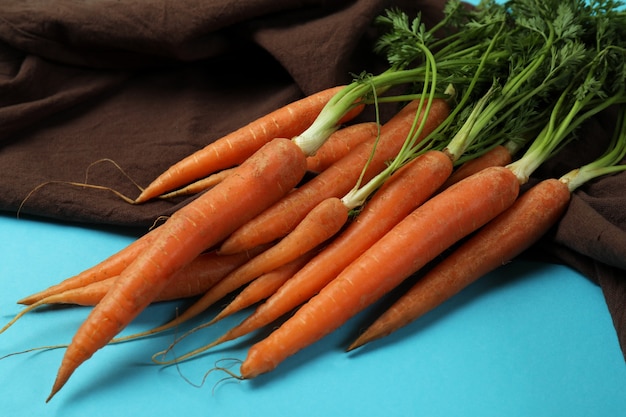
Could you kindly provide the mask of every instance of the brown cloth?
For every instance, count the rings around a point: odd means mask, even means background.
[[[110,187],[132,198],[157,175],[173,163],[219,137],[276,108],[321,89],[350,82],[353,74],[369,71],[377,74],[385,64],[371,52],[376,33],[371,20],[389,7],[398,6],[413,15],[419,10],[428,26],[441,19],[444,0],[259,0],[237,1],[221,0],[137,1],[3,0],[0,6],[0,210],[10,215],[30,215],[72,222],[147,229],[160,216],[169,214],[187,200],[130,205],[109,191],[68,184],[85,182]],[[602,287],[622,348],[626,352],[626,173],[596,180],[576,191],[567,214],[555,229],[528,254],[571,265]],[[604,151],[616,114],[607,111],[586,125],[572,148],[540,169],[535,178],[558,176]]]

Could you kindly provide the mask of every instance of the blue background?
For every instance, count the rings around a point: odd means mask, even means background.
[[[49,403],[45,403],[64,350],[60,349],[27,353],[0,359],[0,409],[5,416],[127,416],[136,415],[169,416],[319,416],[326,415],[371,416],[394,415],[453,416],[586,416],[622,416],[626,407],[626,368],[600,288],[565,266],[515,261],[475,283],[449,302],[394,335],[348,354],[343,351],[376,306],[353,319],[337,332],[288,360],[273,372],[252,381],[223,380],[225,373],[211,372],[200,387],[204,375],[218,361],[230,358],[243,359],[248,341],[234,342],[175,368],[152,365],[151,355],[169,345],[176,333],[104,348],[79,368],[64,389]],[[4,238],[0,272],[0,319],[6,322],[22,309],[15,301],[93,265],[128,244],[135,236],[116,231],[6,216],[0,216],[0,225]],[[38,346],[67,343],[90,309],[86,307],[65,307],[29,313],[0,336],[0,356]],[[130,333],[163,323],[172,317],[183,302],[168,302],[151,306],[124,332]],[[210,341],[240,319],[240,315],[189,337],[179,351]]]

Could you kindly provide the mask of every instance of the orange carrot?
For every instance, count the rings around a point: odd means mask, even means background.
[[[211,348],[215,344],[207,344],[191,351],[183,355],[178,355],[172,360],[159,359],[159,357],[163,357],[182,339],[197,331],[210,326],[217,322],[250,306],[272,295],[291,277],[310,260],[315,251],[310,251],[302,256],[274,270],[260,276],[254,280],[239,293],[212,320],[195,327],[176,339],[168,348],[153,355],[153,362],[165,365],[183,361],[193,357]]]
[[[246,308],[267,298],[273,294],[290,278],[305,265],[313,256],[317,252],[313,251],[309,251],[296,259],[277,268],[260,276],[254,280],[239,293],[236,296],[232,301],[210,321],[210,325],[220,320]]]
[[[83,271],[82,272],[44,290],[26,297],[18,301],[19,304],[30,305],[44,298],[73,289],[80,288],[95,282],[119,275],[137,256],[141,252],[154,240],[158,229],[154,229],[133,242],[122,250],[112,255],[103,261],[94,266]]]
[[[176,274],[171,281],[154,300],[153,302],[173,300],[200,295],[210,288],[215,282],[227,274],[230,269],[234,269],[238,265],[234,264],[229,268],[228,263],[218,264],[216,269],[197,268],[208,263],[204,261],[205,255],[200,256],[195,260]],[[27,313],[45,305],[60,304],[69,304],[79,306],[96,306],[113,286],[118,276],[114,276],[90,283],[84,286],[70,289],[60,292],[53,293],[30,304],[11,319],[4,327],[0,329],[0,333],[4,332],[20,318]],[[224,257],[214,255],[210,258],[221,258],[240,257],[244,263],[244,253]]]
[[[232,174],[235,171],[236,167],[224,169],[192,183],[182,188],[181,188],[159,196],[163,199],[168,199],[183,196],[191,195],[199,193],[213,187],[222,181],[228,176]]]
[[[202,295],[217,282],[233,270],[267,248],[267,246],[256,248],[251,251],[232,255],[224,256],[217,255],[214,251],[203,253],[175,274],[158,296],[154,300],[154,302],[175,300]],[[96,306],[113,286],[118,276],[113,276],[108,278],[90,283],[82,287],[73,288],[44,297],[33,303],[21,311],[0,329],[0,333],[4,332],[20,318],[27,313],[45,305],[58,304],[68,304],[84,306]],[[135,335],[121,337],[114,342],[134,339]]]
[[[342,157],[358,144],[368,139],[376,136],[378,132],[378,124],[374,122],[363,122],[340,129],[330,135],[326,141],[314,155],[307,157],[307,165],[309,171],[318,173]],[[196,194],[214,186],[233,173],[236,167],[232,167],[217,172],[177,190],[162,195],[160,197],[164,199]]]
[[[487,273],[512,260],[542,237],[561,217],[569,204],[572,192],[586,182],[599,176],[626,170],[626,165],[616,165],[623,161],[626,151],[626,110],[620,108],[617,125],[608,150],[596,160],[564,174],[560,179],[547,179],[531,187],[509,208],[487,224],[448,255],[422,277],[360,336],[349,346],[350,350],[385,336],[417,319],[441,304]],[[552,155],[553,151],[572,131],[556,129],[560,134],[544,134],[555,127],[551,121],[526,152],[523,157],[507,166],[517,177],[520,183],[525,183],[532,172],[544,161]],[[567,117],[563,123],[569,128],[575,127],[584,117],[574,123]],[[515,143],[512,148],[515,153]]]
[[[375,138],[379,132],[379,125],[374,122],[362,122],[342,128],[333,133],[314,155],[308,157],[307,162],[308,170],[315,173],[320,173],[350,152],[356,146],[362,142]]]
[[[505,166],[512,162],[512,154],[508,147],[501,145],[496,145],[487,152],[477,158],[471,159],[465,162],[454,171],[441,188],[444,189],[461,180],[485,168],[493,166]]]
[[[64,385],[77,367],[92,356],[97,350],[103,347],[129,323],[160,293],[174,274],[204,251],[219,243],[234,230],[289,192],[302,178],[306,171],[306,158],[299,146],[289,139],[274,139],[263,147],[239,167],[236,175],[230,175],[227,179],[177,211],[160,227],[158,238],[135,258],[133,262],[122,272],[111,289],[79,328],[65,353],[48,401]]]
[[[415,320],[453,296],[482,276],[509,262],[541,238],[560,218],[568,205],[570,198],[570,192],[566,184],[556,179],[548,179],[537,184],[524,193],[512,206],[482,228],[474,235],[453,251],[431,270],[422,277],[351,344],[348,351],[377,339],[384,337]]]
[[[200,255],[174,275],[160,294],[153,301],[165,301],[191,297],[202,294],[216,282],[263,250],[268,248],[268,244],[247,252],[223,256],[214,252],[207,252]],[[94,306],[99,302],[113,285],[118,276],[113,276],[105,279],[92,282],[84,286],[70,289],[47,296],[30,305],[30,307],[51,304],[72,304],[86,306]]]
[[[519,180],[508,168],[494,167],[482,171],[456,184],[425,202],[380,239],[345,269],[318,294],[298,309],[295,314],[267,337],[251,347],[240,369],[241,378],[249,379],[270,371],[289,356],[320,339],[343,324],[350,318],[377,300],[455,243],[492,219],[511,205],[519,193]]]
[[[317,117],[321,110],[332,97],[344,87],[338,86],[321,91],[289,104],[266,115],[231,133],[213,142],[202,149],[183,159],[169,168],[144,189],[135,201],[137,203],[145,202],[162,194],[223,169],[232,167],[242,163],[263,145],[277,137],[290,138],[303,132]],[[360,106],[349,112],[342,120],[346,121],[356,116],[364,107]]]
[[[382,126],[379,137],[362,143],[357,146],[345,156],[317,176],[306,183],[233,233],[220,247],[220,253],[235,253],[281,237],[289,233],[316,204],[328,197],[341,197],[355,186],[365,165],[369,161],[368,169],[363,177],[364,183],[384,169],[387,161],[395,156],[402,146],[414,122],[419,102],[415,100],[406,106],[390,120]],[[421,136],[425,136],[437,127],[448,115],[449,109],[447,101],[438,99],[433,102]],[[374,146],[376,151],[370,160]]]
[[[258,307],[249,317],[211,344],[216,345],[242,336],[271,323],[308,300],[317,293],[347,266],[392,228],[432,195],[452,172],[452,161],[441,152],[429,151],[413,160],[392,175],[365,205],[353,222],[334,240],[299,271],[274,294]]]
[[[234,270],[250,260],[255,256],[267,249],[269,245],[265,245],[246,252],[225,256],[219,255],[214,251],[205,253],[200,255],[175,274],[164,288],[155,299],[155,301],[165,301],[191,297],[202,295],[222,279]]]
[[[295,230],[279,242],[242,265],[230,273],[211,288],[200,298],[177,317],[165,324],[145,332],[141,335],[155,334],[175,327],[202,313],[216,302],[254,280],[263,274],[274,270],[296,259],[313,250],[336,232],[345,222],[348,216],[348,211],[339,198],[327,199],[308,214]]]
[[[239,254],[225,256],[219,255],[214,251],[201,254],[175,274],[154,301],[159,301],[172,300],[196,296],[203,294],[232,271],[244,264],[267,248],[268,244]]]

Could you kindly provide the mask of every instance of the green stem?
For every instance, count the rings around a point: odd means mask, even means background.
[[[375,145],[370,158],[363,169],[359,179],[353,189],[346,194],[341,200],[349,210],[362,206],[369,197],[396,171],[414,157],[419,147],[415,144],[422,133],[429,115],[433,100],[435,99],[437,83],[437,64],[435,58],[428,49],[424,45],[423,49],[426,59],[426,64],[427,74],[432,74],[425,79],[429,80],[432,76],[432,80],[425,83],[423,89],[423,95],[427,97],[425,100],[421,100],[417,109],[415,119],[406,139],[397,155],[384,170],[375,176],[364,185],[361,186],[363,176],[376,149]]]
[[[600,176],[612,174],[626,170],[626,164],[616,165],[623,160],[626,155],[626,108],[622,105],[619,110],[616,128],[607,151],[599,158],[594,161],[579,168],[571,171],[562,176],[560,180],[566,184],[571,193],[587,182]]]

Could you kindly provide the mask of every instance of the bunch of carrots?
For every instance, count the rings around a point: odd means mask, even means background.
[[[44,304],[63,302],[94,306],[67,348],[48,401],[60,390],[79,366],[107,344],[126,341],[173,329],[229,296],[229,304],[217,315],[180,338],[254,305],[246,319],[211,343],[170,360],[164,359],[173,345],[154,355],[153,361],[163,364],[189,359],[210,348],[288,318],[262,340],[252,345],[236,376],[246,380],[272,370],[287,358],[330,333],[414,275],[416,283],[347,349],[354,349],[391,333],[441,304],[477,279],[523,252],[555,225],[567,207],[572,192],[590,180],[626,169],[626,118],[625,14],[616,0],[514,0],[501,4],[487,0],[472,10],[453,0],[446,5],[444,20],[430,29],[395,8],[376,19],[383,31],[375,49],[387,57],[390,69],[378,75],[362,74],[350,84],[325,90],[283,107],[218,140],[176,164],[143,190],[134,203],[147,205],[153,199],[198,193],[197,197],[157,227],[111,257],[73,277],[18,302],[27,306],[3,331],[21,315]],[[575,139],[581,125],[598,113],[615,107],[619,113],[614,136],[604,155],[562,176],[528,183],[537,168]],[[149,303],[196,296],[195,303],[169,322],[139,334],[116,337]],[[390,120],[354,121],[366,106],[399,106]],[[405,95],[387,95],[396,86],[404,86]]]

